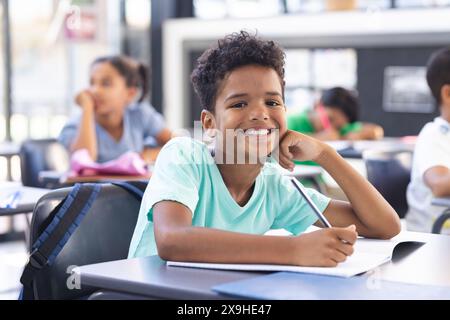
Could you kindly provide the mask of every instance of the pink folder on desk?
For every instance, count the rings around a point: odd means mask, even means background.
[[[77,176],[106,175],[134,175],[139,176],[148,174],[148,170],[145,161],[135,152],[129,152],[125,153],[118,158],[104,163],[98,163],[93,161],[86,149],[81,149],[73,153],[70,163],[71,167],[72,175]]]

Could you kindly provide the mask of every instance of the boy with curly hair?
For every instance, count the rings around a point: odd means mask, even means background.
[[[204,52],[191,76],[194,87],[204,109],[201,114],[202,127],[215,141],[215,148],[212,154],[204,143],[188,138],[173,138],[161,151],[141,205],[140,213],[130,248],[129,257],[145,256],[155,254],[166,260],[225,263],[264,263],[309,266],[335,266],[351,255],[358,234],[369,237],[390,238],[400,232],[400,223],[396,213],[377,191],[330,147],[316,139],[286,129],[284,98],[284,54],[281,48],[272,41],[262,40],[245,32],[240,32],[225,37],[214,47]],[[321,226],[316,216],[288,179],[279,172],[274,157],[283,168],[293,169],[293,160],[313,160],[323,166],[340,185],[350,199],[350,203],[332,200],[312,189],[307,189],[308,194],[334,227],[303,233],[312,223]],[[294,236],[274,236],[264,235],[269,229],[285,228]]]

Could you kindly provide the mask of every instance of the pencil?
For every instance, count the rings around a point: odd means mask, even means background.
[[[307,194],[303,189],[301,185],[295,178],[291,178],[291,181],[295,187],[300,193],[309,205],[314,212],[325,227],[331,228],[332,227],[328,220],[325,217],[320,211]]]

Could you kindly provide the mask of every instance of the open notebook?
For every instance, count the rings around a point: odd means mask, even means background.
[[[249,264],[230,264],[208,263],[181,262],[167,261],[167,266],[186,267],[212,269],[252,271],[286,271],[336,276],[341,277],[350,277],[373,269],[391,260],[394,249],[398,244],[408,242],[416,242],[403,239],[380,240],[359,238],[354,245],[354,252],[352,256],[348,257],[346,261],[332,268],[328,267],[305,267],[286,265]]]

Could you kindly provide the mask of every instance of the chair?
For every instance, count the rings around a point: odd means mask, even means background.
[[[40,139],[38,140],[26,140],[21,146],[19,154],[20,155],[21,171],[21,177],[23,186],[46,188],[44,187],[56,187],[54,186],[48,185],[39,181],[39,171],[46,171],[50,170],[60,172],[66,172],[69,168],[69,155],[66,149],[55,139]]]
[[[111,184],[104,184],[94,203],[80,224],[61,251],[52,265],[41,270],[36,276],[33,286],[36,299],[77,299],[89,296],[96,289],[86,287],[69,289],[69,283],[73,266],[79,266],[127,258],[129,245],[135,227],[140,206],[140,201],[124,189]],[[49,214],[65,197],[70,192],[71,188],[64,188],[52,191],[40,199],[34,210],[31,228],[29,251],[33,244],[52,219]]]
[[[432,233],[436,234],[440,234],[447,220],[450,220],[450,210],[448,207],[436,220],[433,224],[432,229]]]
[[[404,218],[408,210],[408,206],[406,196],[407,187],[410,181],[412,162],[412,151],[387,150],[368,150],[362,153],[367,172],[367,177],[369,181],[381,194],[396,211],[400,218]]]

